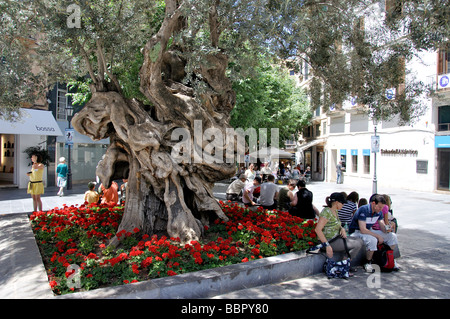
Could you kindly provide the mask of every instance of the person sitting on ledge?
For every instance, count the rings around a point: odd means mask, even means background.
[[[238,201],[239,199],[239,195],[245,186],[245,183],[247,179],[245,174],[241,174],[238,179],[237,179],[231,183],[228,187],[226,191],[226,199],[229,200],[234,201]]]
[[[377,245],[385,242],[393,251],[398,243],[398,240],[396,234],[392,232],[389,226],[387,228],[383,220],[383,216],[382,212],[383,208],[386,204],[385,198],[379,194],[373,194],[370,198],[368,204],[360,207],[356,212],[351,222],[349,231],[351,235],[362,239],[366,246],[366,261],[364,265],[365,272],[373,272],[375,271],[371,264],[371,261],[374,253],[377,249]],[[380,226],[380,230],[375,230],[371,228],[377,221]],[[395,265],[394,270],[398,272],[399,268],[395,260]]]

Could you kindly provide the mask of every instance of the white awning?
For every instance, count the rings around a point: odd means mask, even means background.
[[[254,161],[256,158],[260,158],[260,160],[277,159],[289,159],[296,155],[295,154],[284,151],[275,147],[270,146],[272,147],[264,148],[249,154],[250,158]]]
[[[22,118],[16,122],[11,122],[5,121],[0,119],[0,133],[5,134],[30,135],[38,135],[59,136],[63,135],[51,111],[46,111],[30,109],[22,109],[21,110]]]
[[[324,139],[315,139],[305,144],[301,145],[298,147],[298,151],[301,152],[311,147],[321,143],[324,142]]]

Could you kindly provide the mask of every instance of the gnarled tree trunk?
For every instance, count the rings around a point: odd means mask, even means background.
[[[184,242],[200,239],[204,226],[212,216],[227,220],[213,194],[213,183],[231,176],[235,173],[235,164],[202,160],[203,151],[210,141],[195,136],[195,121],[201,121],[202,132],[213,127],[225,137],[229,126],[229,114],[235,103],[235,96],[225,72],[228,60],[226,55],[219,50],[207,57],[206,61],[196,69],[195,75],[207,89],[198,94],[191,88],[182,83],[186,61],[179,55],[181,47],[171,48],[168,44],[171,37],[183,27],[183,20],[176,1],[166,1],[166,16],[158,33],[149,40],[144,49],[144,62],[140,70],[141,90],[153,105],[152,109],[135,100],[127,100],[121,95],[120,90],[107,90],[104,84],[96,85],[91,99],[82,110],[73,117],[72,124],[76,130],[97,140],[109,137],[112,142],[97,169],[97,174],[104,185],[109,186],[114,179],[128,178],[125,211],[119,231],[123,229],[130,231],[136,227],[148,234],[165,233],[172,237],[178,237]],[[219,140],[212,152],[221,155],[228,146],[237,151],[238,146],[232,138],[230,146]],[[188,135],[187,144],[180,143],[177,128]],[[210,23],[217,23],[212,9]],[[216,42],[216,32],[212,42]],[[118,244],[116,238],[112,244]],[[172,132],[175,137],[172,141]]]

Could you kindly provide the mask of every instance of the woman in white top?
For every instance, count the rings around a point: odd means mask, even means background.
[[[249,166],[249,168],[245,171],[245,175],[247,179],[247,181],[252,182],[256,176],[256,172],[254,170],[254,165],[252,162]]]

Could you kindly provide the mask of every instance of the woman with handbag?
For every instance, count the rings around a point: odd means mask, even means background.
[[[347,237],[346,231],[342,226],[338,216],[338,212],[346,202],[346,200],[343,194],[335,192],[326,198],[326,204],[327,204],[319,215],[319,220],[316,226],[315,231],[318,238],[321,242],[322,249],[325,249],[327,258],[332,259],[334,252],[346,251],[351,260],[362,246],[362,241],[352,237]]]
[[[42,211],[42,205],[41,196],[44,192],[43,176],[44,170],[44,166],[41,162],[41,158],[39,154],[34,154],[31,156],[32,164],[32,170],[26,174],[30,177],[30,181],[28,185],[28,193],[31,194],[33,201],[33,207],[34,211]]]

